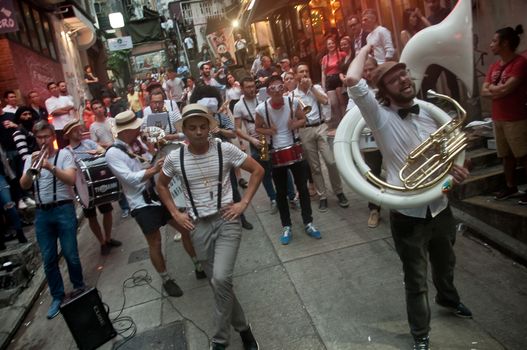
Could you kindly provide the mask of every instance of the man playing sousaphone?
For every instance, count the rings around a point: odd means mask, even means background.
[[[90,229],[100,243],[100,247],[101,255],[108,255],[112,248],[121,246],[121,242],[112,238],[111,234],[113,221],[112,215],[113,207],[111,203],[105,203],[95,207],[89,208],[83,208],[84,215],[88,220]],[[64,138],[69,141],[69,145],[65,149],[72,152],[75,160],[81,160],[91,158],[105,153],[105,149],[90,139],[82,139],[82,132],[83,124],[78,120],[74,120],[69,122],[65,125],[63,130]],[[103,223],[104,235],[97,219],[96,207],[103,217]],[[82,176],[80,173],[76,176]]]
[[[391,210],[390,217],[392,235],[397,253],[402,261],[406,294],[408,320],[414,341],[414,349],[424,350],[429,349],[429,337],[431,312],[428,300],[427,271],[427,257],[431,261],[433,281],[437,291],[435,300],[438,305],[450,309],[457,316],[471,319],[472,313],[461,301],[454,283],[455,254],[453,248],[456,232],[455,223],[445,195],[421,207],[410,209]],[[365,62],[372,49],[371,45],[365,45],[347,70],[348,94],[355,102],[372,132],[384,159],[388,182],[400,186],[399,171],[403,166],[409,153],[439,127],[428,111],[420,108],[416,96],[416,88],[408,72],[404,63],[387,62],[378,66],[373,74],[373,82],[378,88],[378,101],[362,76]],[[468,175],[468,169],[454,165],[451,172],[455,183],[461,183]]]
[[[274,159],[272,174],[277,193],[277,202],[283,229],[280,239],[282,244],[287,245],[292,238],[291,220],[287,198],[287,172],[291,170],[299,195],[303,222],[305,226],[305,232],[310,236],[316,239],[321,239],[321,233],[313,224],[312,212],[301,150],[301,146],[297,141],[296,130],[304,126],[306,121],[304,113],[295,99],[291,99],[287,96],[283,96],[284,88],[283,79],[279,76],[270,76],[267,81],[267,92],[270,98],[256,107],[255,116],[256,132],[269,136],[270,142],[271,155]]]

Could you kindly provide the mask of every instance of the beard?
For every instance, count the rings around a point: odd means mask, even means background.
[[[416,96],[417,95],[415,83],[412,81],[410,86],[412,91],[410,92],[403,92],[403,90],[407,88],[407,86],[399,91],[397,92],[390,91],[389,93],[389,97],[392,102],[397,105],[404,105],[412,101]]]

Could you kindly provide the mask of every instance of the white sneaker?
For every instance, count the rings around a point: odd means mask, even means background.
[[[36,207],[36,203],[32,198],[28,197],[26,197],[25,199],[24,197],[24,202],[27,206],[33,208],[31,207]]]
[[[28,208],[28,207],[25,202],[21,199],[20,199],[18,203],[18,209],[23,210]]]
[[[278,211],[277,203],[276,200],[272,200],[271,203],[271,209],[270,211],[272,215],[276,214]]]
[[[182,237],[181,233],[177,232],[176,232],[173,239],[175,240],[173,241],[179,242],[177,241],[181,241]]]

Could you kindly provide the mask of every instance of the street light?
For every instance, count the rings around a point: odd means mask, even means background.
[[[115,29],[124,27],[124,20],[123,16],[121,12],[117,12],[113,13],[110,13],[109,15],[109,19],[111,27]]]

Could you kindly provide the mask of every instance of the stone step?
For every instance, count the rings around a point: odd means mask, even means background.
[[[455,201],[453,205],[466,213],[499,230],[522,243],[527,244],[527,206],[518,204],[518,198],[524,194],[520,192],[519,194],[506,200],[499,201],[495,200],[493,196],[489,195],[483,195],[475,196],[459,201]]]
[[[487,167],[472,170],[469,177],[459,186],[455,186],[452,192],[452,198],[455,200],[463,200],[470,197],[486,194],[489,195],[502,189],[505,184],[505,179],[502,165],[495,165]],[[516,168],[516,175],[519,184],[524,184],[527,180],[524,169],[522,168]]]
[[[470,160],[472,169],[473,171],[477,169],[493,166],[501,164],[501,159],[497,157],[497,152],[494,150],[490,150],[486,148],[477,148],[466,152],[465,158]]]

